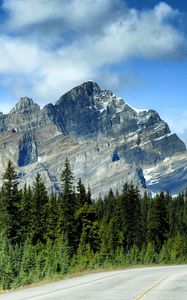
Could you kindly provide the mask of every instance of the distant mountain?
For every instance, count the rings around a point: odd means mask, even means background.
[[[105,194],[111,186],[114,191],[122,188],[125,181],[133,181],[142,190],[149,189],[155,193],[161,190],[168,191],[174,194],[184,189],[187,182],[187,153],[185,145],[176,134],[170,132],[168,125],[164,122],[154,110],[137,110],[133,108],[124,100],[115,96],[111,91],[103,90],[94,82],[88,81],[74,88],[65,94],[54,104],[48,104],[42,110],[32,99],[25,97],[20,99],[14,108],[6,115],[0,114],[0,166],[3,171],[9,158],[17,165],[21,184],[25,182],[31,184],[37,172],[41,173],[43,178],[49,189],[60,191],[60,174],[63,168],[65,157],[69,158],[76,181],[80,176],[86,185],[90,184],[94,198]]]

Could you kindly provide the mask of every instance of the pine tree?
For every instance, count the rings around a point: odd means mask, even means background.
[[[100,224],[100,231],[99,231],[101,243],[100,250],[100,254],[102,262],[102,263],[110,260],[111,262],[112,260],[116,249],[114,241],[114,222],[112,218],[111,218],[107,223],[105,218],[104,217],[102,221]]]
[[[3,175],[3,184],[0,197],[0,231],[14,244],[20,240],[20,210],[19,212],[20,206],[20,193],[18,190],[18,177],[14,167],[11,161],[9,161],[6,169]]]
[[[7,290],[11,288],[15,280],[14,265],[14,257],[13,248],[10,242],[6,237],[2,237],[1,239],[0,252],[0,283],[4,290]]]
[[[58,201],[56,194],[53,191],[49,198],[49,200],[47,206],[47,210],[46,231],[45,235],[47,240],[49,239],[54,240],[58,237],[58,232],[57,228],[59,216]]]
[[[32,225],[31,210],[33,203],[33,195],[30,185],[28,188],[26,184],[25,183],[23,190],[21,191],[20,210],[20,218],[21,236],[21,242],[24,243],[30,234],[30,230]]]
[[[109,221],[111,217],[114,213],[116,202],[115,196],[114,195],[112,189],[110,189],[108,194],[104,199],[103,207],[106,220],[107,221]]]
[[[167,203],[165,200],[165,196],[163,192],[160,193],[160,194],[155,197],[155,199],[153,199],[149,214],[148,231],[148,240],[152,243],[153,243],[158,252],[161,248],[164,242],[167,238],[168,236],[169,228],[167,214]]]
[[[69,259],[69,251],[68,247],[67,242],[63,235],[54,241],[48,240],[45,249],[45,266],[44,273],[45,271],[45,276],[52,276],[58,274],[59,274],[63,275],[67,273],[69,269],[70,260]]]
[[[91,193],[91,189],[89,185],[88,187],[87,196],[87,202],[89,205],[93,204],[92,199]]]
[[[31,240],[29,239],[27,239],[24,244],[23,251],[23,253],[20,267],[19,280],[20,284],[29,284],[33,282],[35,278],[36,260],[36,252]]]
[[[175,237],[172,241],[171,248],[170,247],[171,258],[171,262],[176,263],[185,262],[186,253],[187,249],[187,245],[186,238],[187,237],[183,236],[178,232]]]
[[[66,157],[65,163],[65,167],[61,175],[62,187],[63,191],[61,196],[59,200],[59,210],[60,208],[59,217],[59,221],[58,223],[59,229],[64,235],[68,242],[68,245],[71,253],[72,255],[77,246],[76,241],[76,234],[75,213],[77,205],[76,200],[76,198],[73,187],[73,175],[71,171],[69,160]]]
[[[33,200],[30,212],[31,212],[30,219],[31,217],[31,221],[30,236],[32,238],[33,244],[35,244],[39,241],[43,242],[44,240],[45,242],[45,237],[47,225],[47,213],[48,197],[46,188],[43,182],[42,181],[40,174],[37,174],[35,180],[33,187]]]
[[[154,245],[150,242],[148,242],[145,252],[144,261],[144,263],[148,264],[151,263],[155,263],[157,259],[157,253],[156,253]]]
[[[142,245],[145,244],[146,244],[147,240],[148,221],[148,214],[150,207],[150,203],[151,201],[146,191],[144,194],[144,195],[141,200],[141,218],[142,234]]]
[[[85,203],[84,206],[79,209],[76,213],[76,219],[78,226],[80,237],[80,243],[82,246],[89,244],[90,248],[93,252],[97,251],[99,247],[98,223],[96,220],[96,216],[94,208],[94,206],[87,203]]]
[[[78,209],[83,206],[84,206],[85,203],[87,203],[87,195],[86,190],[83,183],[82,182],[80,177],[77,185],[77,191],[76,195],[77,201],[77,209]]]
[[[141,216],[140,197],[138,189],[132,184],[131,185],[125,184],[123,190],[122,195],[118,197],[118,211],[116,215],[117,218],[117,222],[119,222],[118,229],[118,231],[122,231],[124,238],[124,249],[129,250],[135,243],[138,247],[141,244],[142,240],[142,231]]]

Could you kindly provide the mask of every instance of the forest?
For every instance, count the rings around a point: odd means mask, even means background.
[[[3,183],[0,192],[0,288],[5,290],[31,284],[46,279],[60,279],[68,274],[81,272],[85,270],[115,268],[124,268],[132,265],[169,264],[183,263],[187,262],[187,192],[181,193],[174,198],[168,193],[161,192],[153,197],[145,192],[143,196],[135,185],[125,183],[121,192],[109,190],[105,198],[92,199],[90,188],[86,188],[81,180],[74,186],[74,180],[71,168],[70,162],[67,158],[61,174],[62,192],[59,196],[53,192],[49,195],[40,175],[38,173],[32,186],[25,186],[19,190],[19,179],[13,164],[9,161],[6,170],[2,175]]]

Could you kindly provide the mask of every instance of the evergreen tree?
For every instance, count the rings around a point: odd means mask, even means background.
[[[114,195],[112,189],[110,189],[108,194],[104,199],[103,207],[104,213],[106,220],[107,221],[109,221],[111,217],[114,213],[116,202],[115,196]]]
[[[146,191],[144,194],[144,195],[141,200],[141,218],[142,234],[142,245],[147,243],[147,238],[148,222],[148,215],[150,207],[150,203],[151,201],[149,196],[148,195]]]
[[[46,229],[46,237],[47,241],[49,239],[54,240],[59,237],[59,234],[57,229],[59,217],[58,200],[56,195],[53,191],[49,198],[49,200],[47,206],[47,212]]]
[[[68,247],[67,242],[63,235],[62,236],[55,240],[56,241],[52,241],[48,238],[47,243],[45,247],[45,261],[44,276],[47,277],[62,275],[66,274],[69,270],[70,266],[69,251]]]
[[[33,195],[30,185],[28,188],[26,184],[25,183],[23,190],[21,191],[20,210],[20,223],[21,231],[20,229],[21,235],[21,242],[24,243],[29,235],[32,224],[31,210],[33,203]]]
[[[77,209],[78,209],[83,206],[84,206],[84,204],[88,202],[88,200],[86,190],[83,183],[82,182],[80,178],[79,179],[77,186],[77,191],[76,195],[77,201]]]
[[[151,243],[153,243],[156,248],[157,252],[161,248],[168,235],[169,228],[167,216],[167,203],[165,200],[165,196],[163,192],[162,192],[153,199],[149,214],[148,234],[148,238]]]
[[[112,261],[113,258],[116,250],[114,239],[114,223],[112,217],[107,223],[105,217],[102,222],[100,224],[100,231],[99,231],[101,243],[100,250],[100,255],[102,259],[104,262],[108,261]]]
[[[61,196],[59,200],[59,206],[60,212],[59,221],[58,223],[60,231],[62,231],[64,235],[68,242],[68,246],[72,255],[77,246],[76,241],[76,229],[75,216],[76,206],[77,208],[76,198],[73,187],[73,175],[71,171],[69,160],[66,157],[65,163],[65,167],[61,175],[62,187],[63,191]]]
[[[100,196],[99,198],[94,204],[93,202],[95,209],[96,215],[98,220],[101,220],[103,218],[104,212],[104,202]]]
[[[6,169],[3,175],[3,184],[1,192],[0,201],[0,230],[12,243],[13,244],[17,242],[19,242],[20,238],[20,210],[19,212],[20,204],[20,193],[18,190],[18,177],[14,167],[11,161],[9,161]]]
[[[29,284],[35,281],[36,271],[36,251],[34,246],[33,245],[31,240],[29,239],[27,239],[24,244],[23,251],[23,253],[21,261],[19,276],[19,280],[20,284]]]
[[[90,186],[88,186],[87,197],[87,203],[91,205],[92,204],[93,204],[91,196],[91,191]]]
[[[87,203],[85,203],[84,206],[79,209],[76,213],[76,218],[78,226],[78,229],[80,233],[80,244],[83,250],[84,246],[89,244],[90,249],[94,252],[98,251],[99,246],[98,223],[96,220],[96,216],[94,208],[94,206]]]
[[[40,174],[37,174],[33,186],[33,196],[31,210],[30,209],[31,215],[30,214],[31,221],[30,236],[33,242],[33,244],[35,244],[39,241],[43,242],[44,240],[45,242],[45,237],[47,225],[47,213],[48,197],[46,188],[43,182],[42,181]]]
[[[125,184],[123,188],[123,190],[122,195],[118,197],[118,209],[117,216],[119,224],[118,229],[123,232],[124,240],[124,249],[129,250],[135,243],[138,247],[142,242],[142,231],[141,216],[140,197],[138,189],[132,184],[131,185]]]
[[[1,238],[0,253],[0,282],[3,289],[7,290],[11,288],[14,282],[16,274],[15,275],[14,268],[14,257],[13,248],[10,242],[7,238],[2,236]]]
[[[147,264],[151,263],[155,263],[157,259],[157,253],[155,252],[155,248],[153,244],[150,242],[148,242],[145,253],[144,258],[144,263]]]

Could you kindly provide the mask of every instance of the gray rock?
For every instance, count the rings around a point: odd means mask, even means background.
[[[24,131],[31,130],[35,128],[39,125],[40,113],[40,106],[35,103],[34,103],[32,99],[25,97],[19,100],[19,101],[6,117],[6,122],[5,120],[6,128],[7,130],[11,130],[16,132],[19,131]]]
[[[9,158],[17,165],[20,176],[20,187],[26,182],[30,185],[39,171],[49,190],[60,191],[60,174],[64,165],[65,157],[69,158],[76,182],[81,176],[86,185],[90,184],[94,198],[106,193],[111,188],[120,190],[126,181],[133,182],[138,185],[141,192],[148,188],[154,192],[168,189],[175,193],[184,189],[187,176],[187,171],[181,161],[178,161],[178,157],[183,157],[183,161],[187,161],[186,147],[176,134],[171,134],[169,127],[154,110],[137,110],[133,108],[124,100],[115,96],[111,91],[103,90],[95,82],[89,81],[76,87],[64,95],[54,104],[48,104],[42,110],[31,98],[23,97],[7,115],[0,114],[0,166],[3,171]],[[172,161],[172,172],[170,172],[171,166],[170,161]]]

